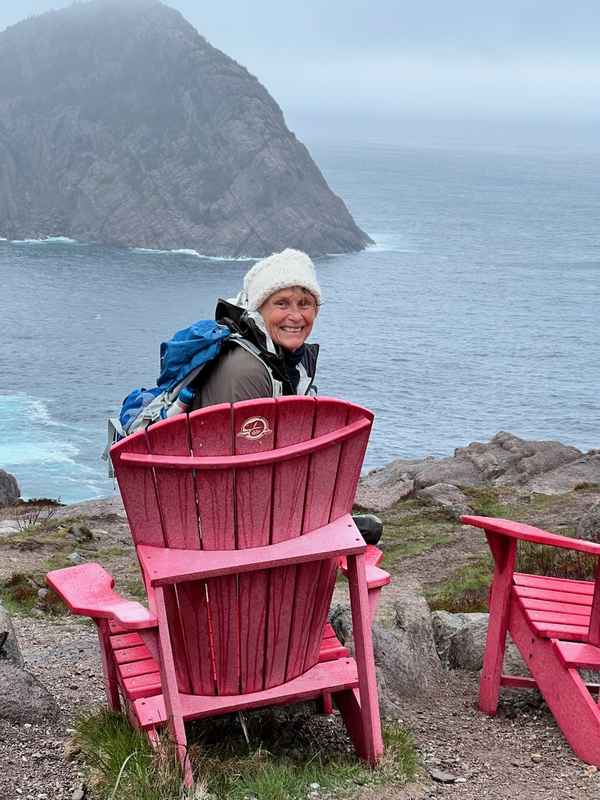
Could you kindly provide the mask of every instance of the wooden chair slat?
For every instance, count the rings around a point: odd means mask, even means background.
[[[182,635],[184,640],[191,688],[196,693],[201,694],[212,695],[216,693],[216,688],[212,653],[214,649],[214,643],[212,638],[205,582],[195,581],[177,585],[177,594]]]
[[[305,671],[318,661],[324,626],[332,598],[337,570],[337,559],[326,559],[321,562],[313,603],[312,614],[307,627],[308,636],[302,669]]]
[[[240,628],[238,614],[239,603],[238,598],[238,588],[236,576],[231,576],[206,581],[209,600],[211,630],[212,656],[214,658],[217,689],[217,694],[234,694],[240,692]]]
[[[563,663],[567,667],[571,667],[596,670],[600,670],[600,649],[594,645],[570,642],[557,641],[553,643]]]
[[[369,438],[371,428],[369,427],[363,432],[348,440],[342,444],[338,469],[338,476],[329,520],[334,520],[346,513],[351,511],[355,499],[356,487],[359,479],[363,461]],[[350,424],[366,417],[372,422],[372,414],[366,414],[365,410],[357,406],[349,405],[346,424]]]
[[[207,550],[222,550],[235,549],[235,539],[234,476],[233,470],[220,471],[196,471],[196,486],[201,542],[201,548]],[[225,404],[192,413],[189,418],[191,452],[195,456],[208,456],[231,455],[233,451],[232,415],[230,404]]]
[[[571,625],[554,623],[556,624],[542,622],[530,621],[530,625],[537,635],[546,639],[559,638],[557,639],[565,638],[580,641],[587,641],[588,633],[588,626]]]
[[[592,599],[592,595],[585,593],[563,592],[556,590],[545,590],[537,588],[521,587],[515,587],[514,592],[516,596],[523,600],[528,599],[546,600],[556,602],[566,602],[570,604],[580,605],[584,608],[591,608]]]
[[[312,666],[318,657],[316,646],[322,635],[324,620],[322,615],[315,627],[314,609],[318,599],[330,598],[335,578],[336,560],[327,560],[317,566],[310,564],[297,567],[294,604],[285,680],[290,680]],[[303,524],[303,534],[329,523],[337,477],[341,444],[335,444],[312,454],[308,471]],[[346,426],[348,405],[332,398],[317,398],[313,431],[313,439]],[[318,609],[322,613],[322,606]]]
[[[240,677],[239,614],[237,576],[228,576],[207,581],[207,586],[210,632],[210,648],[206,646],[199,656],[206,662],[202,668],[204,675],[207,671],[209,661],[214,672],[215,689],[218,694],[233,694],[239,691]],[[217,471],[196,471],[196,483],[202,547],[206,551],[236,549],[235,518],[235,475],[233,469]],[[189,416],[191,448],[194,456],[208,456],[231,455],[234,451],[232,406],[225,404],[193,413]]]
[[[153,658],[122,664],[119,671],[122,678],[133,677],[140,675],[154,673],[159,674],[159,669],[157,663]]]
[[[265,667],[266,624],[268,616],[269,571],[265,570],[239,576],[238,584],[240,654],[240,686],[242,692],[253,692],[263,690]],[[236,470],[236,540],[238,550],[270,544],[273,488],[273,464]],[[268,399],[236,404],[233,416],[234,450],[236,456],[273,450],[275,444],[277,427],[277,405],[275,399]]]
[[[578,604],[566,602],[552,601],[542,599],[525,597],[520,596],[523,608],[527,611],[540,611],[565,613],[580,616],[589,620],[591,603],[583,604]]]
[[[343,515],[351,512],[357,485],[370,433],[370,426],[365,431],[346,441],[341,445],[337,470],[336,482],[330,510],[329,521],[334,521]],[[321,626],[331,603],[337,568],[336,561],[323,561],[316,591],[312,622],[309,627],[310,632],[304,662],[304,669],[310,668],[318,658],[322,631]],[[365,411],[359,407],[348,404],[346,420],[344,424],[348,425],[365,417]]]
[[[586,617],[580,615],[553,611],[531,609],[527,609],[527,617],[532,621],[549,625],[571,625],[587,627],[586,621]],[[589,622],[589,614],[587,619]]]
[[[339,459],[342,444],[334,444],[315,453],[311,457],[305,503],[303,531],[310,531],[329,522],[332,504],[337,478]],[[345,426],[347,415],[347,405],[329,398],[318,398],[314,427],[313,438],[328,433]]]
[[[166,543],[170,547],[186,549],[199,549],[198,519],[193,476],[191,472],[175,475],[172,470],[156,468],[154,472]],[[190,435],[187,415],[183,414],[172,419],[157,423],[149,428],[147,434],[149,448],[154,455],[190,455]]]
[[[271,570],[269,581],[267,639],[265,655],[265,668],[264,689],[281,684],[285,679],[286,666],[296,587],[296,565]],[[308,469],[310,456],[276,464],[274,475],[273,502],[273,516],[271,544],[301,536]],[[284,447],[308,440],[312,438],[316,402],[314,398],[284,398],[277,400],[277,420],[276,447]]]
[[[120,462],[120,456],[126,454],[149,455],[150,451],[148,446],[146,432],[141,431],[112,446],[110,453],[133,540],[136,545],[141,544],[160,546],[166,546],[154,477],[152,470],[138,470]]]
[[[521,573],[513,573],[513,580],[514,584],[519,587],[527,587],[533,589],[537,588],[545,590],[571,592],[575,594],[586,594],[593,595],[594,591],[594,582],[538,575]]]
[[[188,642],[183,631],[176,588],[172,586],[162,587],[166,612],[169,620],[169,630],[177,683],[179,691],[189,693],[193,689],[190,674],[191,659],[188,651]]]

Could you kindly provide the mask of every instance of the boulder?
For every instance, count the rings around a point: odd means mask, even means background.
[[[583,483],[600,484],[600,452],[591,451],[585,455],[576,448],[552,441],[532,441],[524,440],[508,432],[498,432],[488,443],[474,442],[465,447],[456,449],[453,456],[439,459],[433,457],[417,460],[397,459],[386,466],[372,471],[362,478],[357,491],[356,502],[359,506],[377,511],[386,510],[405,497],[440,485],[456,487],[499,486],[518,486],[529,492],[552,493],[568,491]],[[464,501],[454,492],[455,499],[442,499],[442,489],[436,488],[429,496],[439,496],[439,503],[456,515]],[[468,505],[465,498],[465,511]]]
[[[476,465],[468,458],[458,455],[446,458],[434,460],[424,464],[415,472],[414,479],[416,489],[421,489],[441,483],[462,486],[480,486],[484,484],[484,480],[482,474]]]
[[[0,506],[11,505],[15,505],[18,501],[21,495],[19,486],[15,477],[11,474],[1,469],[0,470]]]
[[[598,543],[600,543],[600,501],[597,501],[586,511],[577,524],[576,533],[577,538],[584,539]]]
[[[457,487],[451,484],[439,483],[425,488],[416,493],[418,496],[428,499],[435,505],[439,506],[450,513],[456,520],[463,514],[470,513],[470,509],[466,495]]]
[[[591,484],[600,485],[600,452],[592,451],[584,455],[580,454],[575,460],[540,475],[529,481],[526,486],[529,491],[549,495],[570,492],[578,486],[584,484]]]
[[[373,470],[361,479],[358,486],[355,502],[359,507],[378,511],[382,511],[391,507],[400,500],[411,495],[414,489],[414,481],[412,476],[419,465],[424,464],[423,460],[412,461],[401,459],[397,459],[384,467]],[[433,461],[432,456],[424,461]]]
[[[455,452],[455,457],[469,460],[479,471],[482,481],[496,485],[521,485],[533,476],[544,473],[571,462],[583,455],[577,448],[552,441],[544,441],[524,440],[508,432],[498,432],[488,443],[473,442],[464,448],[458,448]]]
[[[391,627],[374,622],[372,628],[374,652],[381,709],[384,715],[398,714],[398,702],[400,697],[430,690],[441,672],[441,665],[436,650],[433,636],[430,611],[423,597],[415,588],[409,587],[400,591],[394,604],[395,616]],[[330,620],[339,639],[353,652],[351,611],[346,605],[338,604],[331,609]]]
[[[435,611],[432,615],[433,630],[437,651],[443,665],[451,669],[462,669],[476,672],[482,669],[489,615],[481,612],[452,614],[445,611]],[[506,647],[503,673],[515,675],[528,675],[527,669],[516,647],[509,639]]]
[[[0,603],[0,662],[8,661],[18,666],[23,666],[24,662],[22,657],[12,621],[6,609]]]
[[[39,680],[26,670],[9,660],[0,660],[0,718],[17,723],[38,723],[55,717],[58,713],[58,707],[56,701]]]
[[[431,613],[432,629],[437,653],[444,668],[449,668],[449,653],[452,637],[466,625],[465,615],[462,613],[453,613],[443,610],[436,610]]]

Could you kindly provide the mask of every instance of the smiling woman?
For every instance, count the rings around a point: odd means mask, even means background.
[[[321,291],[312,261],[306,254],[296,250],[287,249],[256,263],[245,276],[243,289],[235,299],[229,301],[219,300],[216,312],[217,321],[229,327],[233,332],[222,355],[198,381],[193,409],[220,403],[285,395],[307,395],[315,392],[314,379],[319,345],[306,343],[317,315],[321,299]]]

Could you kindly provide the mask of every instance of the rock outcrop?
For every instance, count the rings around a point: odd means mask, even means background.
[[[457,513],[465,513],[464,499],[451,487],[506,486],[522,487],[524,491],[546,494],[564,493],[584,484],[600,484],[600,451],[594,450],[584,454],[576,448],[552,441],[528,441],[506,432],[500,432],[487,443],[476,442],[455,450],[454,456],[439,459],[430,457],[420,460],[397,459],[381,469],[374,470],[361,479],[356,499],[359,506],[379,511],[389,508],[400,500],[414,493],[427,496],[435,503]]]
[[[301,248],[313,255],[360,250],[371,241],[356,225],[341,199],[332,192],[304,145],[287,129],[281,109],[255,77],[230,58],[210,45],[179,13],[155,0],[93,0],[26,20],[0,33],[0,235],[10,238],[39,237],[60,234],[83,240],[127,246],[174,249],[185,248],[216,256],[262,256],[287,247]]]
[[[17,480],[13,475],[1,469],[0,470],[0,506],[16,504],[21,495]]]
[[[58,707],[54,698],[35,676],[26,670],[12,623],[6,610],[0,605],[0,719],[18,723],[37,723],[55,717],[58,713]]]
[[[399,710],[399,699],[403,696],[430,692],[441,675],[442,667],[436,649],[432,627],[431,613],[419,586],[407,585],[398,591],[395,599],[393,624],[387,626],[375,621],[372,626],[374,654],[377,673],[377,681],[381,708],[384,716],[394,716]],[[352,623],[350,607],[337,603],[330,612],[330,621],[339,639],[353,652]]]

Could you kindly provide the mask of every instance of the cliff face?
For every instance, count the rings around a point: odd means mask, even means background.
[[[240,65],[210,45],[179,13],[154,0],[96,0],[26,20],[0,33],[0,235],[14,239],[59,234],[102,243],[159,248],[191,248],[210,255],[265,255],[288,246],[303,249],[314,255],[362,249],[370,240],[355,224],[341,199],[332,193],[307,150],[286,127],[281,110],[262,85]]]

